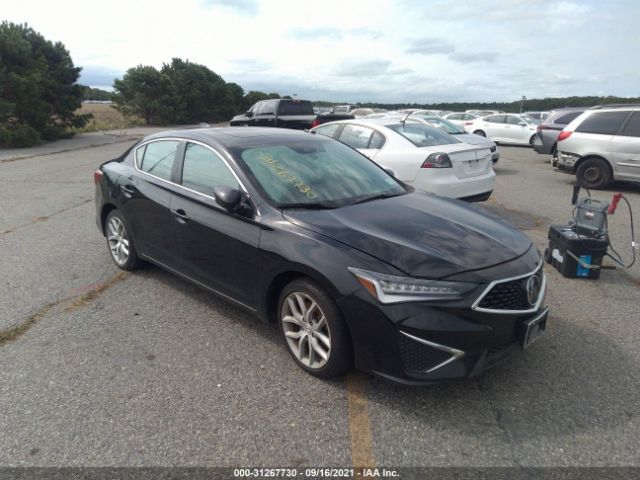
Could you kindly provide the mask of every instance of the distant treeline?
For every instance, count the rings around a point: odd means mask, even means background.
[[[89,86],[83,86],[82,101],[111,101],[113,98],[113,93],[108,91],[97,88],[87,87]]]
[[[597,105],[640,103],[640,97],[633,98],[610,96],[573,96],[571,97],[558,97],[538,99],[519,100],[511,102],[448,102],[427,104],[411,103],[357,103],[357,107],[368,108],[383,108],[389,110],[393,110],[409,108],[455,111],[463,111],[471,109],[484,110],[501,110],[507,112],[519,112],[522,106],[522,111],[546,111],[559,108],[572,107],[589,107]],[[336,105],[331,102],[315,102],[316,105],[323,106]]]

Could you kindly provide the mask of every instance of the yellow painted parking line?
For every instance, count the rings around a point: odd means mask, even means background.
[[[368,412],[368,404],[366,396],[366,379],[360,372],[350,372],[347,376],[346,381],[348,401],[349,421],[351,440],[351,452],[352,464],[355,469],[371,468],[375,467],[375,460],[372,445],[372,438],[370,422]]]

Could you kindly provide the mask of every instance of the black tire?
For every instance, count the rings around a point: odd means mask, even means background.
[[[582,187],[593,189],[601,189],[606,187],[610,184],[612,175],[610,167],[607,162],[599,158],[588,158],[580,163],[576,171],[577,180]]]
[[[286,286],[281,293],[278,303],[277,319],[285,346],[296,363],[304,370],[317,377],[324,378],[331,378],[342,374],[352,368],[352,353],[350,337],[347,327],[335,303],[328,294],[309,279],[302,278],[293,281]],[[300,332],[304,329],[291,322],[284,321],[285,313],[290,307],[284,303],[294,294],[302,294],[316,302],[328,325],[330,344],[328,356],[324,365],[314,368],[304,363],[293,350],[290,342],[294,343],[296,339],[287,338],[285,331],[291,328],[298,328]],[[315,339],[311,339],[311,334],[307,334],[306,348],[311,359],[311,341],[319,342]],[[298,345],[305,342],[300,338]]]
[[[533,146],[535,142],[536,135],[534,135],[536,134],[532,135],[529,141],[529,145]]]
[[[115,209],[110,211],[105,222],[105,235],[110,256],[118,268],[127,271],[135,270],[141,266],[142,262],[138,256],[136,248],[132,237],[131,236],[131,229],[125,216],[119,211],[119,210]],[[117,256],[112,248],[113,240],[111,228],[112,222],[116,222],[116,221],[121,223],[123,228],[124,237],[128,243],[128,253],[124,261],[118,261]]]
[[[486,133],[482,130],[477,130],[473,132],[474,134],[484,137],[486,137]]]

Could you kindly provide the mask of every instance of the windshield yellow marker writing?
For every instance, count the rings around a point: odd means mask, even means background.
[[[292,174],[284,167],[278,164],[276,159],[274,159],[270,154],[261,154],[260,159],[269,166],[275,174],[286,182],[293,184],[301,193],[305,194],[307,198],[312,199],[317,197],[317,195],[311,188],[311,187]]]

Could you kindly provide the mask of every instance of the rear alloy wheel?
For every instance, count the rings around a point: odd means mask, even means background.
[[[533,135],[532,135],[529,141],[529,143],[532,147],[534,145],[536,136],[535,134]]]
[[[597,158],[589,158],[580,163],[576,171],[577,179],[580,185],[586,188],[598,189],[605,188],[611,181],[611,171],[609,165],[604,160]]]
[[[484,137],[486,137],[486,133],[484,131],[480,130],[477,130],[473,132],[474,134]]]
[[[122,215],[118,210],[112,210],[109,214],[106,220],[106,235],[107,243],[112,258],[118,267],[124,270],[132,270],[138,267],[140,263],[136,250],[128,230],[126,221]]]
[[[290,283],[281,294],[279,304],[279,319],[280,327],[290,353],[298,365],[308,372],[318,377],[327,378],[344,373],[351,365],[351,357],[349,337],[346,327],[333,300],[323,291],[310,281],[301,279]]]

